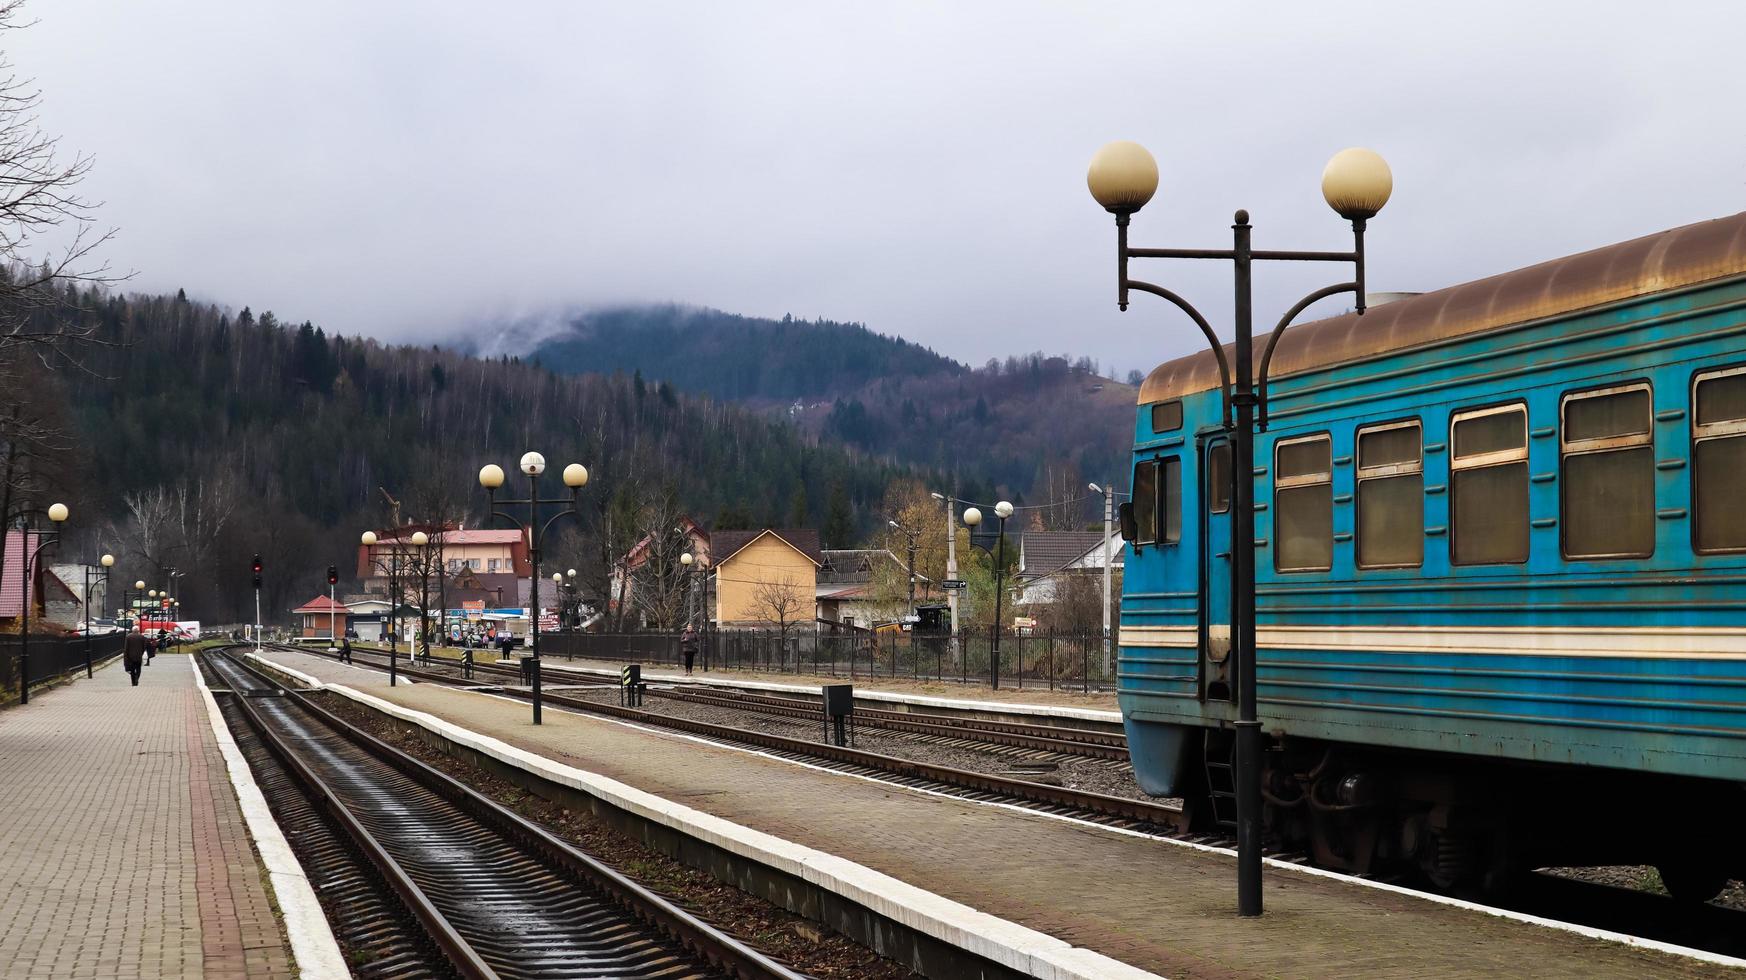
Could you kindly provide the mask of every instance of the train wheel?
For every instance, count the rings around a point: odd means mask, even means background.
[[[1675,901],[1692,904],[1702,904],[1716,897],[1726,887],[1730,875],[1713,864],[1694,857],[1659,863],[1657,869],[1664,885]]]

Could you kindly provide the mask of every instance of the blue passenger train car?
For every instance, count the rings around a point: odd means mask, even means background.
[[[1552,864],[1653,863],[1675,894],[1707,898],[1746,870],[1737,828],[1746,778],[1746,214],[1692,225],[1287,330],[1275,354],[1269,425],[1255,445],[1259,713],[1266,739],[1264,793],[1268,834],[1310,849],[1320,864],[1360,872],[1420,874],[1445,889],[1499,885],[1521,869]],[[1119,689],[1136,775],[1148,793],[1184,797],[1197,821],[1211,825],[1232,818],[1231,479],[1215,362],[1210,351],[1160,365],[1140,388],[1121,623]]]

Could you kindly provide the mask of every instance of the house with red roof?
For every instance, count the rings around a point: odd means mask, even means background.
[[[321,595],[291,611],[301,618],[300,636],[312,638],[319,637],[337,637],[344,634],[349,611],[346,605],[334,601],[325,595]]]

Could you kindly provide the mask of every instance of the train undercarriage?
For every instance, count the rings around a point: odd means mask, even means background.
[[[1746,848],[1736,827],[1746,795],[1739,784],[1393,750],[1326,741],[1273,737],[1263,753],[1262,791],[1266,837],[1285,849],[1309,854],[1317,866],[1354,874],[1423,884],[1445,893],[1483,897],[1506,893],[1514,880],[1536,868],[1652,864],[1675,899],[1701,903],[1717,895],[1731,879],[1746,878]],[[1197,764],[1188,766],[1183,794],[1194,829],[1210,832],[1235,828],[1234,737],[1230,730],[1202,729]]]

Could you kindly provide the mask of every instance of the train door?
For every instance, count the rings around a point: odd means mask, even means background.
[[[1225,436],[1219,435],[1204,441],[1201,452],[1203,533],[1201,537],[1201,611],[1198,669],[1201,695],[1204,700],[1231,701],[1233,688],[1230,653],[1232,645],[1232,511],[1233,481],[1231,467],[1231,444]]]

